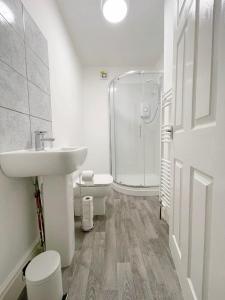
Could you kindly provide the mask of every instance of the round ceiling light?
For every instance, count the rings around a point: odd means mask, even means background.
[[[128,5],[127,0],[102,0],[102,9],[103,15],[108,22],[113,23],[118,23],[125,19],[125,18],[127,15],[128,9]]]

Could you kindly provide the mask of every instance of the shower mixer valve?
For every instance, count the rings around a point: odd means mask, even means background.
[[[150,105],[146,103],[141,103],[141,118],[144,119],[148,119],[150,116]]]

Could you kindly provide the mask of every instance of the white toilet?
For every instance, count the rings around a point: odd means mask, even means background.
[[[81,216],[82,214],[82,198],[85,196],[91,196],[94,198],[93,201],[94,215],[105,215],[105,202],[111,191],[111,185],[113,181],[113,179],[111,175],[107,174],[97,174],[93,176],[93,178],[92,182],[86,182],[82,180],[82,177],[78,178],[74,183],[74,202],[75,216]]]

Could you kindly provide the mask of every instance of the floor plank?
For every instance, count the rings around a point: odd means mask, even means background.
[[[88,280],[86,292],[86,299],[99,300],[102,298],[102,291],[103,287],[102,285],[103,279],[104,263],[104,259],[105,237],[105,233],[103,232],[96,232],[93,246],[92,259]]]
[[[105,236],[105,250],[104,271],[104,283],[103,285],[105,290],[116,290],[117,288],[117,279],[116,264],[117,260],[116,243],[116,239],[115,218],[115,214],[114,197],[110,198],[106,206],[106,215]]]
[[[129,242],[128,233],[125,226],[125,206],[124,199],[115,199],[115,218],[116,238],[116,246],[117,262],[129,262],[129,251],[128,253],[129,246]]]
[[[68,291],[68,298],[72,300],[76,300],[85,299],[86,297],[86,293],[88,284],[88,280],[92,258],[92,249],[87,247],[83,248],[80,256],[79,259],[78,269],[73,279]]]
[[[131,267],[130,263],[117,263],[117,272],[118,284],[118,288],[119,300],[139,300],[139,298],[137,298],[134,286],[133,276],[131,271]]]
[[[107,290],[103,291],[103,294],[102,299],[105,300],[116,300],[120,299],[118,297],[118,291],[116,290]]]
[[[142,255],[140,248],[131,248],[129,249],[130,253],[130,261],[132,273],[133,273],[134,285],[137,297],[138,300],[153,300],[154,298],[153,293],[152,293],[148,279],[148,275],[145,267]]]

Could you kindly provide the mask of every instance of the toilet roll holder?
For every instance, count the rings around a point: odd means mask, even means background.
[[[84,196],[82,200],[82,212],[81,223],[81,227],[84,232],[88,232],[92,230],[94,227],[93,216],[94,218],[93,211],[93,197],[91,196]],[[85,207],[87,211],[86,212],[85,214]]]

